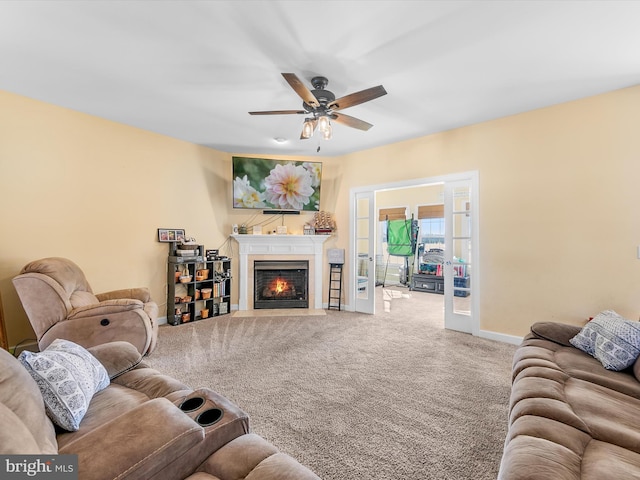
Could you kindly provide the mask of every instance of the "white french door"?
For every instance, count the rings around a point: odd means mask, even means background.
[[[444,287],[445,305],[445,316],[444,320],[445,328],[464,332],[477,334],[479,330],[472,320],[473,302],[476,298],[473,294],[474,261],[475,257],[473,235],[475,227],[474,203],[472,199],[472,180],[445,181],[444,189],[445,241]]]
[[[375,270],[374,266],[375,250],[375,195],[373,191],[355,193],[355,225],[352,225],[353,229],[352,239],[353,239],[351,252],[355,252],[352,261],[352,268],[355,274],[352,290],[355,294],[355,311],[372,314],[375,310]]]

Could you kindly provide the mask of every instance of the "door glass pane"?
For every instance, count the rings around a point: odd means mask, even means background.
[[[360,198],[358,199],[357,200],[357,209],[356,216],[359,218],[364,218],[362,217],[368,218],[368,214],[369,202],[367,198]]]
[[[368,271],[368,256],[365,252],[365,254],[358,254],[357,289],[357,294],[358,298],[363,299],[368,299],[368,283],[367,281],[369,272]]]
[[[358,232],[357,237],[367,239],[368,237],[369,219],[367,218],[359,218],[357,221],[357,230]],[[360,248],[360,246],[357,247]]]
[[[453,205],[452,240],[452,256],[454,283],[453,290],[453,307],[454,313],[465,314],[469,315],[471,312],[471,283],[472,269],[471,246],[471,224],[470,191],[469,186],[456,188],[454,191]]]
[[[358,255],[368,255],[368,239],[365,239],[361,238],[357,240]]]
[[[459,290],[454,290],[454,297],[453,304],[454,312],[458,314],[471,315],[471,296],[470,292],[466,292]],[[464,294],[466,296],[460,296]]]
[[[366,198],[357,199],[356,239],[357,258],[356,273],[356,293],[357,299],[366,300],[369,298],[369,284],[369,275],[373,272],[369,272],[369,259],[371,255],[369,251],[369,229],[370,225],[369,214],[369,200]]]

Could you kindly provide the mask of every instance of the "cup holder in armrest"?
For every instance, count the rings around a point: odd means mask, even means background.
[[[198,409],[205,403],[205,399],[202,397],[192,397],[182,402],[179,406],[180,409],[185,412],[190,412],[194,411]]]
[[[223,410],[217,408],[213,408],[204,411],[195,418],[196,422],[200,425],[204,427],[212,425],[218,422],[223,416]]]

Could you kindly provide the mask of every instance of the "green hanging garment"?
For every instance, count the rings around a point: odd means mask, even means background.
[[[414,255],[415,251],[417,235],[417,221],[409,220],[389,220],[387,223],[387,245],[389,255],[409,257]]]

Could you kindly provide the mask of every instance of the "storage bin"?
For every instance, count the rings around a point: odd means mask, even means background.
[[[470,277],[468,276],[466,277],[454,277],[454,287],[465,288],[469,288],[470,284]],[[454,296],[461,297],[466,297],[470,295],[470,292],[467,291],[457,290],[454,289]]]

